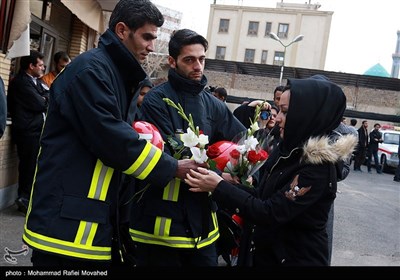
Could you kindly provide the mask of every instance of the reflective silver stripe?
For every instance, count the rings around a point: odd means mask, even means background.
[[[162,156],[162,152],[160,149],[148,142],[147,142],[141,153],[136,159],[132,165],[127,169],[123,172],[129,175],[133,175],[137,178],[143,180],[152,172],[154,168]]]
[[[159,245],[172,247],[179,248],[196,248],[194,247],[200,248],[208,245],[214,243],[218,239],[219,235],[218,229],[215,231],[207,238],[197,242],[195,241],[201,237],[192,238],[173,236],[167,236],[155,235],[131,229],[130,234],[134,241],[142,243]]]
[[[87,198],[105,201],[114,169],[106,166],[99,160],[97,160],[92,179]],[[85,245],[89,245],[93,244],[93,241],[97,231],[98,223],[95,223],[87,221],[80,221],[80,222],[75,239],[75,242]]]
[[[46,251],[64,255],[68,256],[77,257],[96,260],[111,260],[111,247],[97,247],[100,249],[96,251],[96,248],[89,246],[83,246],[75,243],[48,237],[36,233],[30,234],[29,230],[25,229],[24,233],[23,238],[28,244],[36,248]]]
[[[143,172],[144,172],[147,167],[148,169],[149,164],[152,160],[154,156],[155,156],[157,152],[159,152],[161,151],[157,148],[153,146],[150,150],[146,156],[144,160],[136,170],[132,173],[135,177],[139,177],[142,173]]]

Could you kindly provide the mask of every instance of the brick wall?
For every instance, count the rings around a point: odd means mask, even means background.
[[[212,71],[206,70],[205,75],[207,76],[209,85],[214,86],[223,87],[227,89],[229,95],[240,97],[243,97],[272,100],[273,98],[273,92],[276,86],[279,85],[279,79],[267,77],[255,76],[240,74],[236,74],[225,72]],[[400,91],[394,91],[360,87],[352,86],[342,86],[340,85],[347,98],[347,105],[348,109],[364,112],[371,112],[392,115],[400,115]],[[283,80],[284,84],[286,84],[286,80]]]

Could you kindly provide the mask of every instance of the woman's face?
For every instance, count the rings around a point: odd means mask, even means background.
[[[290,94],[290,90],[286,90],[281,96],[279,104],[280,110],[275,120],[278,124],[280,128],[280,135],[281,139],[284,139],[284,128],[285,126],[287,113],[289,108]]]
[[[267,128],[269,128],[271,130],[275,125],[275,120],[278,113],[276,109],[272,108],[271,108],[270,112],[271,111],[269,120],[267,124]]]

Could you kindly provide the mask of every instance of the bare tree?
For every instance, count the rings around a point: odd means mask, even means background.
[[[149,77],[158,77],[157,73],[162,72],[163,68],[167,63],[168,51],[168,42],[164,40],[157,40],[155,46],[155,51],[151,53],[147,56],[146,60],[143,64],[143,67]]]

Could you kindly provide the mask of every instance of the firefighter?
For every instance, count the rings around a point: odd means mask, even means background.
[[[124,251],[123,229],[128,227],[122,227],[129,219],[129,193],[134,191],[134,180],[125,180],[132,177],[154,183],[167,184],[173,177],[183,178],[190,168],[198,168],[192,159],[178,161],[144,139],[139,139],[138,133],[131,127],[136,112],[127,113],[130,105],[136,107],[136,101],[132,93],[146,74],[140,64],[146,59],[146,55],[153,51],[158,27],[162,25],[164,21],[162,14],[149,0],[121,0],[116,6],[111,16],[108,30],[101,35],[98,48],[86,52],[78,56],[59,75],[52,85],[47,119],[43,128],[41,143],[28,213],[22,240],[33,249],[32,262],[34,266],[75,266],[84,267],[101,263],[102,267],[125,263],[129,260]]]
[[[137,244],[137,266],[214,266],[219,265],[215,243],[219,236],[218,225],[216,214],[216,205],[206,193],[200,194],[194,194],[188,191],[188,186],[178,178],[174,178],[167,183],[161,180],[155,184],[151,184],[146,190],[142,192],[133,208],[130,231],[132,238]],[[203,74],[205,63],[205,55],[208,45],[206,39],[192,30],[182,29],[174,32],[169,43],[169,55],[168,59],[170,66],[168,81],[151,89],[144,99],[142,106],[143,119],[155,125],[159,130],[165,142],[164,150],[175,155],[176,148],[172,143],[179,143],[181,132],[187,132],[188,122],[181,117],[177,110],[166,103],[163,98],[168,98],[176,104],[180,104],[187,116],[192,115],[194,124],[208,137],[210,144],[222,140],[231,140],[239,133],[244,131],[245,127],[235,118],[226,105],[218,100],[206,89],[207,79]]]

